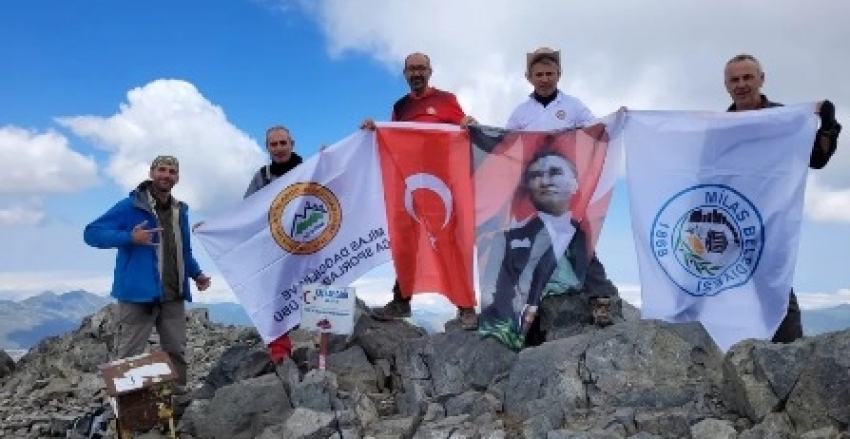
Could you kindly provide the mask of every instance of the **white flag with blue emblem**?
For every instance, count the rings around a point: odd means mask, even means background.
[[[701,322],[723,352],[744,338],[770,339],[785,316],[792,284],[797,253],[807,170],[817,124],[814,106],[810,104],[733,113],[629,111],[624,129],[620,134],[627,154],[627,171],[634,238],[638,255],[642,295],[642,317],[673,322]]]
[[[383,190],[374,131],[360,130],[314,156],[249,197],[229,211],[205,222],[195,232],[214,262],[253,322],[264,341],[268,343],[300,323],[303,298],[298,293],[298,286],[303,284],[348,285],[373,268],[391,260]]]

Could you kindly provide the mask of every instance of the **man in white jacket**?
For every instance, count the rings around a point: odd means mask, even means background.
[[[549,131],[581,128],[591,124],[596,118],[582,101],[559,90],[558,83],[561,76],[560,52],[547,47],[542,47],[526,55],[526,78],[533,87],[533,92],[512,113],[506,125],[508,130],[531,131]],[[594,323],[600,326],[606,326],[613,322],[610,310],[611,299],[601,294],[598,295],[591,294],[592,300],[591,306]],[[593,260],[598,266],[597,273],[607,281],[601,262],[593,255]]]

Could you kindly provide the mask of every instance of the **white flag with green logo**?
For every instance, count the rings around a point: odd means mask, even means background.
[[[361,130],[319,153],[241,202],[238,206],[204,223],[195,233],[245,309],[265,342],[270,342],[299,324],[303,299],[297,293],[299,285],[316,283],[329,285],[346,286],[373,268],[391,260],[383,190],[374,132]]]

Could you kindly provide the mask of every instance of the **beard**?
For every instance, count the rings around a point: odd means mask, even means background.
[[[426,85],[425,77],[419,76],[412,76],[408,81],[412,91],[419,92],[425,89]]]

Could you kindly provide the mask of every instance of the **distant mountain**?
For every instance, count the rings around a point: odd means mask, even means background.
[[[47,292],[17,302],[5,300],[0,300],[0,348],[7,349],[27,349],[47,337],[64,333],[76,329],[84,317],[92,314],[110,302],[111,299],[83,291],[79,290],[60,294]]]
[[[94,294],[81,290],[76,290],[61,294],[47,292],[18,301],[0,300],[0,349],[10,350],[17,349],[28,349],[47,337],[58,335],[77,329],[84,318],[94,313],[111,302],[111,298]],[[845,304],[829,308],[802,311],[803,324],[806,335],[813,335],[850,328],[850,305]],[[227,325],[253,326],[241,304],[227,302],[220,303],[191,303],[190,308],[208,308],[211,322]],[[455,316],[451,313],[443,310],[413,309],[412,323],[424,328],[429,333],[442,332],[444,323]]]
[[[802,311],[802,319],[804,330],[806,335],[815,335],[827,332],[842,330],[850,328],[850,304],[843,304],[837,306],[828,308]]]
[[[209,311],[209,317],[212,322],[226,325],[247,326],[254,326],[244,309],[240,304],[231,302],[220,302],[218,303],[194,303],[190,304],[190,308],[207,308]]]
[[[77,329],[84,318],[96,312],[113,301],[113,299],[81,290],[62,293],[47,292],[18,301],[0,300],[0,349],[10,350],[17,349],[28,349],[45,338],[65,333]],[[209,308],[210,318],[215,323],[231,325],[252,326],[251,322],[241,305],[234,303],[192,303],[191,308]]]

